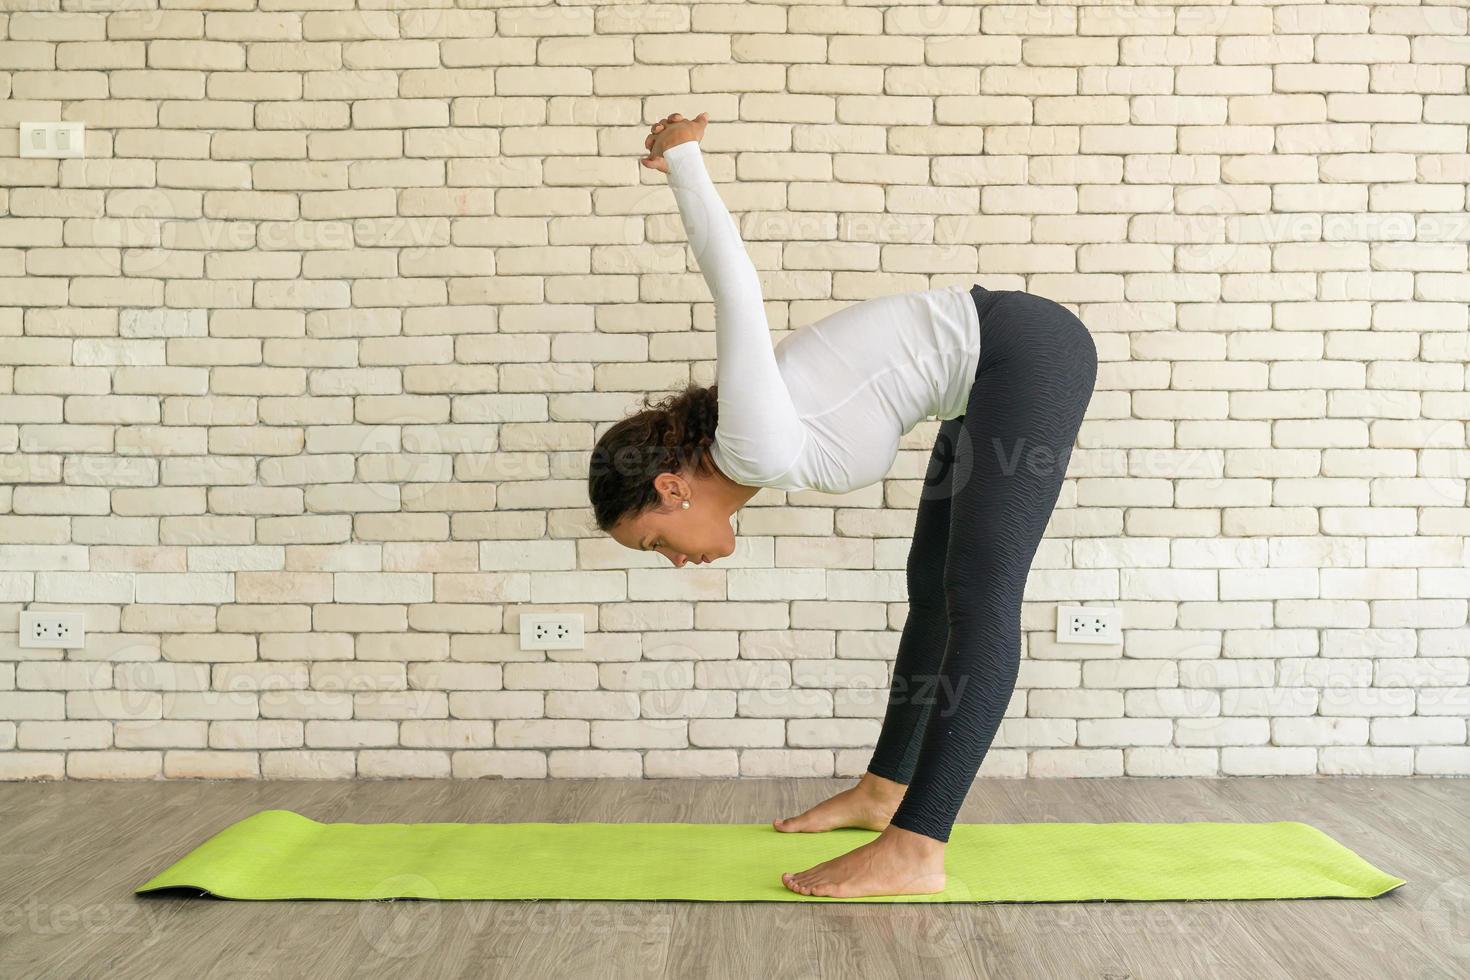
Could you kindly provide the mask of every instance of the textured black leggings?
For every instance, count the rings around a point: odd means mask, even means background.
[[[1030,566],[1058,497],[1075,439],[1095,385],[1097,351],[1089,331],[1072,312],[1055,302],[1021,290],[988,290],[976,284],[971,291],[982,321],[979,365],[964,415],[941,423],[921,494],[907,567],[909,610],[898,648],[886,716],[868,771],[909,786],[891,824],[945,842],[1012,696],[1019,668],[1021,603]]]

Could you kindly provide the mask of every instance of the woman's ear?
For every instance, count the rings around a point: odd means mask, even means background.
[[[661,501],[667,506],[679,507],[679,500],[688,498],[688,487],[680,477],[673,473],[662,473],[655,479],[655,487],[659,494]]]

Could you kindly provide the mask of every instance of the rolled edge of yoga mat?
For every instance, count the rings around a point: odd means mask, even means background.
[[[1303,822],[1066,823],[962,824],[955,826],[946,858],[947,888],[943,893],[842,899],[795,894],[781,885],[780,874],[833,858],[877,836],[875,832],[850,829],[818,834],[782,834],[768,824],[572,823],[320,823],[293,811],[269,808],[243,819],[218,832],[134,892],[187,888],[234,900],[524,899],[839,902],[1034,902],[1235,900],[1294,898],[1376,898],[1407,882],[1383,872],[1324,832]]]

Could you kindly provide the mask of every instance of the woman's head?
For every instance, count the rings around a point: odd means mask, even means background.
[[[719,471],[710,453],[717,422],[717,386],[690,386],[653,404],[644,396],[644,409],[615,423],[597,440],[589,468],[588,489],[597,527],[629,548],[662,552],[676,566],[689,562],[699,563],[730,555],[735,550],[731,515],[759,489],[740,487]]]

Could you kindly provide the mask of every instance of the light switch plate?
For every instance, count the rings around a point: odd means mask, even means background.
[[[20,157],[63,158],[83,156],[85,132],[84,122],[74,121],[70,122],[21,122],[20,127]]]

